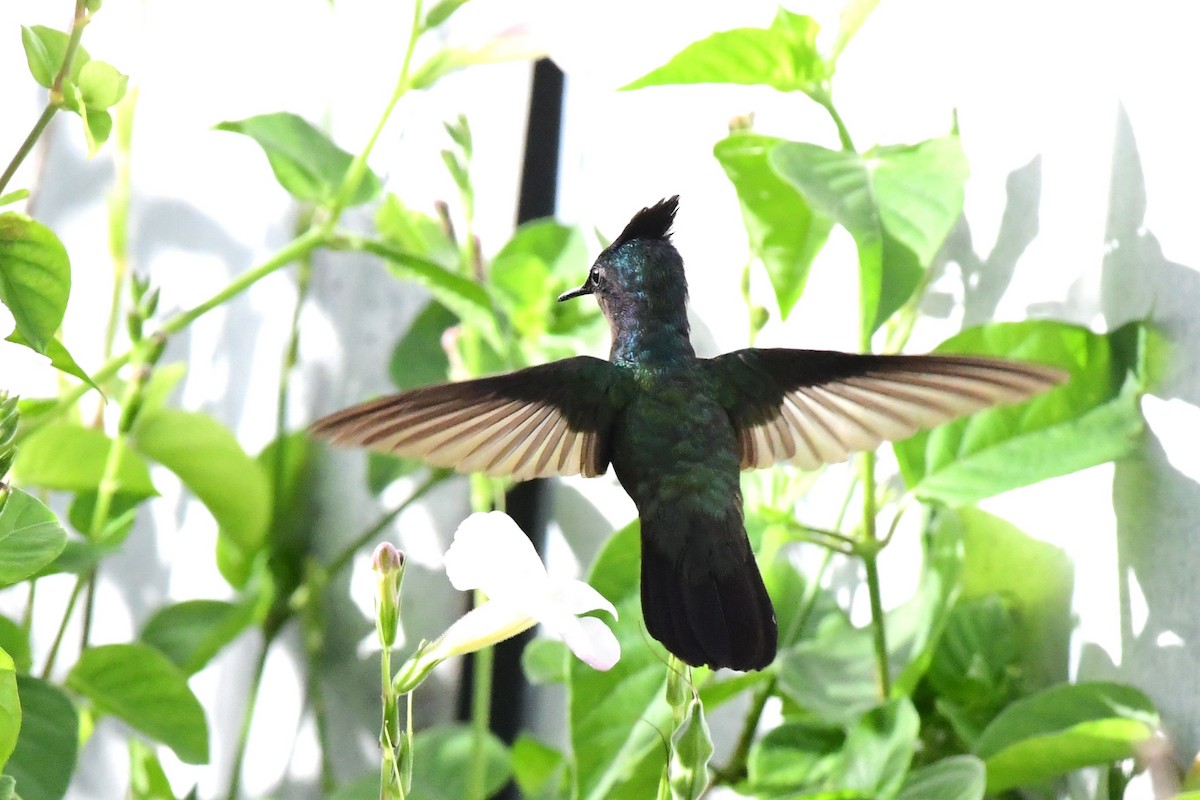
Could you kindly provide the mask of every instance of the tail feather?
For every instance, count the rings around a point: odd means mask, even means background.
[[[649,633],[683,661],[694,666],[704,665],[743,671],[764,668],[774,660],[777,644],[777,629],[774,611],[744,531],[740,506],[717,515],[682,512],[676,507],[668,514],[642,516],[642,609]]]

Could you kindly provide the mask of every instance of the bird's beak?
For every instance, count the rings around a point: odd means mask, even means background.
[[[581,287],[565,292],[558,297],[558,301],[560,302],[577,297],[590,294],[594,291],[589,281],[586,281]]]

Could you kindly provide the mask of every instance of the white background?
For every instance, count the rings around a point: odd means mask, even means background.
[[[1069,553],[1076,563],[1074,664],[1079,678],[1114,678],[1144,688],[1161,708],[1176,758],[1186,765],[1200,746],[1200,628],[1197,623],[1200,509],[1196,306],[1200,301],[1195,82],[1200,66],[1194,40],[1200,13],[1192,2],[988,2],[984,0],[884,0],[842,58],[834,84],[836,101],[860,149],[944,134],[956,109],[970,166],[965,219],[947,245],[948,265],[913,348],[931,347],[965,322],[1051,317],[1105,329],[1148,316],[1175,346],[1163,383],[1143,402],[1150,429],[1136,457],[998,498],[987,506]],[[134,144],[131,256],[162,290],[165,314],[191,306],[275,251],[290,238],[295,210],[249,139],[212,130],[219,121],[286,109],[325,125],[346,150],[361,146],[386,99],[400,62],[409,13],[406,4],[360,0],[221,0],[199,3],[108,1],[84,37],[91,56],[115,63],[140,89]],[[689,267],[698,348],[706,355],[744,345],[745,313],[735,298],[746,250],[735,197],[710,149],[733,116],[754,111],[759,131],[837,146],[829,119],[806,98],[750,87],[685,87],[621,93],[614,90],[712,30],[770,23],[774,5],[677,2],[535,3],[474,0],[446,28],[447,41],[478,41],[515,25],[544,45],[569,74],[559,218],[614,235],[635,210],[668,194],[682,195],[675,240]],[[471,70],[403,101],[370,163],[410,205],[425,209],[455,195],[436,152],[447,145],[441,124],[461,111],[471,119],[477,149],[478,229],[486,252],[494,252],[511,234],[528,93],[529,66],[509,64]],[[289,422],[292,426],[387,389],[386,356],[423,297],[366,258],[319,255]],[[172,340],[166,360],[187,361],[191,370],[177,402],[218,416],[253,453],[272,436],[276,382],[294,299],[293,278],[280,272]],[[104,208],[113,167],[107,151],[87,162],[78,120],[62,114],[11,187],[37,186],[32,213],[60,234],[72,256],[74,287],[64,334],[69,348],[87,369],[100,363],[97,335],[110,291]],[[208,570],[215,533],[211,519],[165,475],[155,474],[164,495],[103,575],[96,641],[127,641],[148,614],[166,600],[222,596],[224,583]],[[244,784],[248,795],[307,796],[315,769],[311,727],[300,704],[299,646],[293,633],[271,656]],[[441,570],[440,556],[467,505],[461,486],[438,491],[426,505],[400,517],[392,536],[411,556],[406,627],[413,639],[434,634],[460,607]],[[763,344],[853,347],[855,257],[847,236],[835,233],[792,320],[767,332]],[[351,607],[327,668],[328,703],[339,712],[339,776],[369,769],[373,720],[376,668],[354,652],[370,623]],[[71,3],[13,0],[0,6],[0,159],[8,160],[40,112],[45,94],[27,77],[18,25],[67,26]],[[214,767],[171,770],[180,793],[196,780],[207,797],[223,788],[254,647],[243,642],[192,680],[211,717]],[[589,557],[608,528],[632,518],[632,507],[610,478],[566,483],[557,506],[552,568],[570,570]],[[331,541],[354,535],[380,513],[360,487],[361,455],[338,454],[322,486]],[[110,798],[123,793],[126,755],[107,721],[87,748],[71,797]],[[974,290],[982,304],[964,312],[958,264],[985,261],[1000,284]],[[444,717],[452,707],[447,691],[420,695],[422,722]],[[47,582],[38,599],[50,621],[69,585]],[[45,377],[0,374],[0,381],[30,395]],[[837,7],[792,5],[832,22]],[[912,588],[895,579],[884,591],[896,603]],[[351,593],[369,609],[365,568]],[[585,491],[604,515],[571,501]],[[452,668],[435,676],[447,690],[455,684]]]

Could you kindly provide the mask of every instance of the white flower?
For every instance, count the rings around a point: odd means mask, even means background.
[[[433,643],[430,654],[440,658],[471,652],[513,636],[539,623],[566,643],[576,656],[596,669],[607,670],[618,661],[621,649],[615,636],[605,623],[594,617],[578,616],[591,611],[604,610],[617,617],[616,607],[585,582],[550,578],[531,542],[511,518],[502,512],[474,513],[461,524],[445,557],[447,576],[458,590],[481,590],[489,599],[454,623],[439,640]]]

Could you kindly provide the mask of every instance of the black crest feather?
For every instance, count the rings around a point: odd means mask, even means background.
[[[639,239],[669,241],[671,229],[678,206],[678,194],[637,212],[610,247],[614,249],[627,242]]]

